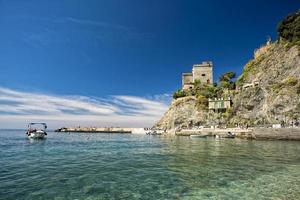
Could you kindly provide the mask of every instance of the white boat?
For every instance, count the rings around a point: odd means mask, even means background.
[[[167,132],[163,130],[157,130],[159,129],[155,130],[150,130],[152,129],[146,131],[147,136],[148,135],[161,135],[165,133]]]
[[[47,134],[46,131],[47,127],[46,123],[29,123],[28,125],[28,129],[26,133],[27,137],[30,139],[43,139],[45,138]]]

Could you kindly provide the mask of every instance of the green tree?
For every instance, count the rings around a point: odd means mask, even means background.
[[[193,82],[194,87],[199,87],[201,85],[201,81],[198,79],[194,80],[194,84]]]
[[[220,82],[225,81],[225,82],[229,82],[236,77],[236,73],[234,72],[227,72],[225,73],[219,77]]]
[[[300,10],[295,13],[289,15],[278,24],[278,26],[277,31],[280,38],[281,39],[298,44],[300,44]]]
[[[232,80],[237,77],[235,72],[227,72],[225,73],[219,77],[220,83],[219,85],[221,89],[225,89],[234,90],[236,87],[236,85],[234,81]]]

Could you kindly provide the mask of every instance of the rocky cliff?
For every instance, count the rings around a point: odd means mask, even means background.
[[[207,113],[197,107],[197,98],[193,96],[188,96],[190,97],[185,97],[174,100],[173,101],[169,109],[164,115],[160,121],[155,125],[155,128],[162,129],[166,129],[168,130],[178,128],[185,128],[190,127],[192,123],[194,124],[198,122],[205,121]]]
[[[288,121],[300,117],[300,46],[298,45],[289,46],[289,43],[276,41],[278,42],[267,45],[267,50],[256,56],[256,58],[247,63],[242,74],[237,82],[240,88],[233,97],[233,102],[234,114],[230,122],[249,121],[253,124],[270,123],[275,123],[281,121]],[[244,88],[247,84],[252,86]],[[255,86],[250,84],[255,82],[256,86]]]
[[[222,95],[228,95],[232,97],[233,108],[224,113],[219,113],[209,112],[205,107],[197,105],[199,102],[195,96],[190,96],[177,99],[173,101],[169,109],[158,123],[153,128],[167,129],[182,128],[198,125],[212,125],[218,123],[230,125],[237,123],[245,123],[255,125],[270,123],[277,123],[283,121],[287,122],[296,119],[300,119],[300,34],[299,30],[300,24],[300,11],[289,16],[281,22],[278,29],[279,35],[279,39],[272,43],[270,41],[254,52],[254,59],[248,62],[245,66],[243,72],[236,82],[237,89],[228,93],[222,92]]]

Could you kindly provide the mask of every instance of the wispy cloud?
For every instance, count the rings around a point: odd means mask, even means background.
[[[66,17],[65,20],[71,22],[78,24],[85,25],[89,25],[93,26],[109,28],[114,29],[126,31],[132,31],[137,29],[130,27],[117,24],[110,23],[98,21],[90,20],[86,19],[82,19],[70,17]]]
[[[41,48],[55,44],[68,44],[77,45],[80,41],[84,41],[84,44],[93,46],[103,44],[115,45],[134,44],[138,45],[142,42],[144,43],[154,37],[153,33],[142,31],[136,27],[110,22],[85,18],[67,17],[41,17],[25,16],[9,16],[5,18],[8,20],[13,20],[16,25],[22,26],[25,24],[30,24],[31,26],[28,26],[24,29],[20,27],[22,41],[27,44],[36,48]],[[32,23],[36,24],[34,29],[32,28]]]
[[[146,39],[153,38],[153,33],[145,32],[143,32],[139,30],[135,27],[108,22],[93,20],[88,19],[84,19],[69,17],[67,17],[63,19],[66,23],[70,22],[76,25],[84,26],[93,32],[97,33],[94,37],[95,39],[105,43],[110,42],[117,43],[121,44],[125,42],[141,42],[141,40],[144,44]]]
[[[18,127],[23,126],[28,122],[33,121],[45,121],[54,127],[65,126],[73,126],[77,125],[88,126],[118,126],[137,127],[150,126],[158,120],[167,109],[169,102],[169,96],[161,95],[163,98],[156,97],[150,98],[131,96],[111,96],[104,98],[81,96],[64,96],[40,93],[26,92],[0,87],[0,128],[8,128],[8,126],[14,126]]]

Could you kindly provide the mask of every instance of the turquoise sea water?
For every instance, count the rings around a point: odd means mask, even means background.
[[[274,141],[251,141],[235,139],[191,139],[187,137],[165,137],[123,134],[73,134],[49,132],[46,141],[31,141],[25,138],[25,131],[9,131],[1,130],[0,135],[0,199],[10,200],[25,199],[31,200],[38,199],[147,199],[268,199],[300,199],[300,142]]]

